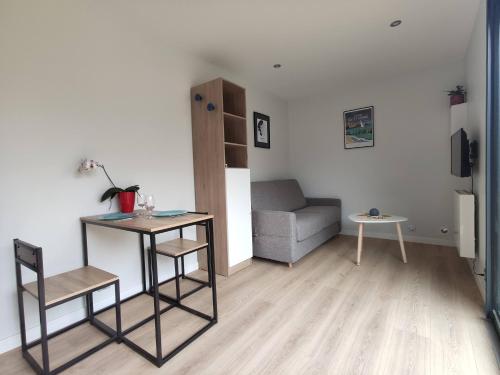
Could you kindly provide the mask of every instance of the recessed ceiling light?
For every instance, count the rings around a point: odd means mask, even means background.
[[[390,27],[396,27],[400,25],[401,25],[402,21],[400,20],[396,20],[390,23]]]
[[[282,65],[280,64],[275,64],[274,63],[273,68],[278,69],[282,67]]]

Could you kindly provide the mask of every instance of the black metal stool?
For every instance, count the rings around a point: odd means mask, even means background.
[[[88,266],[46,278],[44,278],[42,248],[34,246],[15,238],[14,245],[18,301],[21,338],[21,347],[23,356],[38,374],[56,374],[66,369],[115,341],[120,341],[121,333],[121,323],[119,289],[119,280],[117,276],[94,267]],[[48,346],[48,340],[61,334],[86,322],[90,323],[109,337],[107,340],[92,348],[54,369],[50,370]],[[50,334],[47,333],[46,310],[82,296],[87,296],[87,317],[69,326]],[[112,285],[115,287],[116,331],[94,317],[92,302],[92,292]],[[24,291],[30,294],[38,300],[40,318],[41,338],[30,343],[26,343],[26,332],[23,295]],[[23,285],[22,280],[21,265],[37,273],[37,281]],[[39,344],[41,344],[42,366],[35,360],[28,350]]]
[[[157,254],[166,256],[174,259],[175,276],[163,281],[158,284],[160,286],[175,280],[176,288],[176,294],[175,298],[167,296],[178,303],[183,299],[195,293],[205,287],[211,287],[210,277],[205,281],[185,275],[185,271],[184,256],[203,249],[208,249],[208,243],[186,239],[183,238],[183,233],[182,228],[179,230],[180,238],[160,243],[156,245],[156,252]],[[199,286],[181,295],[180,290],[180,278],[189,280],[200,284]],[[148,258],[151,259],[151,249],[148,247]],[[181,273],[179,273],[179,267],[178,260],[181,259]],[[211,264],[208,261],[208,274],[210,275]],[[150,281],[150,287],[152,284]],[[151,271],[149,273],[151,276]]]

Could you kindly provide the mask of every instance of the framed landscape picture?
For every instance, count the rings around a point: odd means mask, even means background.
[[[344,112],[344,148],[348,149],[370,147],[374,147],[374,107],[371,106],[347,111]]]
[[[255,147],[270,148],[270,117],[266,115],[256,112],[254,112],[254,141]]]

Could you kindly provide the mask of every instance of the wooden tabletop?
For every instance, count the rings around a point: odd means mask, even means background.
[[[137,216],[131,219],[107,221],[98,219],[103,216],[101,215],[89,216],[80,218],[81,222],[91,224],[124,230],[129,230],[143,232],[154,233],[163,231],[177,227],[182,226],[199,223],[213,218],[214,215],[189,213],[174,217],[153,217],[152,219],[148,219],[143,216]]]

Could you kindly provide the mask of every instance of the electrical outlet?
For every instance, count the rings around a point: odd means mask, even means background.
[[[415,232],[416,230],[416,226],[412,224],[408,224],[407,227],[408,231],[411,232]]]

